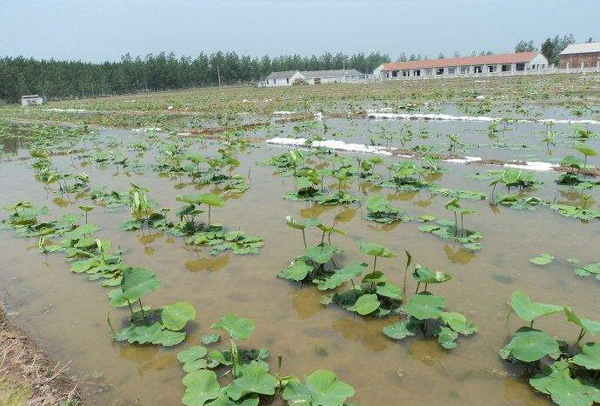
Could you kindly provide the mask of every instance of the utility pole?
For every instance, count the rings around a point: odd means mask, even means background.
[[[217,67],[218,81],[220,91],[222,92],[221,81],[220,73],[220,69],[218,65]]]

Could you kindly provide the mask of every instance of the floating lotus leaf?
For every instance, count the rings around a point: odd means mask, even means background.
[[[166,328],[174,331],[178,331],[184,328],[188,321],[194,320],[196,316],[196,312],[193,306],[187,302],[177,302],[171,305],[163,307],[161,315],[162,321]]]
[[[260,365],[251,365],[243,370],[242,376],[234,380],[232,384],[228,387],[227,393],[232,399],[236,401],[248,394],[254,394],[273,395],[275,392],[275,388],[278,383],[278,379],[271,375]]]
[[[422,266],[417,264],[413,273],[413,277],[419,282],[427,284],[443,283],[452,279],[452,276],[441,271],[435,271],[427,267]]]
[[[447,327],[441,327],[438,336],[438,341],[443,348],[448,349],[454,349],[456,346],[456,340],[458,337],[458,333],[455,331]]]
[[[380,307],[381,303],[380,303],[376,294],[367,294],[361,296],[356,302],[354,306],[358,314],[362,315],[366,315],[372,313]]]
[[[352,279],[361,275],[363,271],[367,268],[367,264],[351,264],[346,266],[341,269],[335,271],[335,273],[328,278],[323,280],[318,281],[318,290],[326,290],[333,289]]]
[[[252,320],[245,318],[238,317],[232,314],[227,314],[229,315],[222,316],[217,323],[213,324],[211,328],[220,330],[228,332],[233,339],[240,339],[245,340],[251,335],[255,328],[255,324]]]
[[[283,399],[290,405],[299,406],[311,406],[312,396],[310,391],[305,385],[301,384],[297,378],[293,378],[286,386],[282,394]]]
[[[187,363],[191,362],[196,361],[206,356],[208,352],[206,348],[202,346],[194,346],[178,353],[177,356],[178,361],[182,363]]]
[[[221,390],[215,372],[208,370],[200,370],[189,373],[182,380],[183,385],[186,387],[182,401],[185,406],[204,406],[209,401],[218,398]]]
[[[208,334],[201,337],[201,342],[206,345],[212,344],[218,342],[220,338],[220,335],[216,333],[212,333],[214,334]]]
[[[308,248],[302,256],[318,264],[324,264],[330,261],[335,253],[339,251],[339,249],[332,245],[325,244],[319,246]]]
[[[297,281],[301,281],[305,279],[309,273],[314,269],[301,259],[296,259],[298,260],[293,261],[289,267],[279,272],[278,276],[285,279]]]
[[[534,302],[526,295],[521,292],[514,292],[511,297],[511,301],[510,303],[511,307],[521,319],[527,322],[531,322],[538,317],[550,315],[563,311],[563,307],[557,305]]]
[[[596,275],[596,278],[600,280],[600,263],[595,263],[587,265],[585,267],[576,269],[573,271],[579,276],[586,277],[592,275]]]
[[[380,213],[399,214],[400,210],[387,202],[387,201],[384,197],[379,195],[376,195],[367,200],[366,207],[368,212]]]
[[[407,304],[403,307],[403,311],[407,314],[419,320],[432,319],[436,319],[440,317],[443,312],[442,308],[446,306],[446,299],[440,296],[436,296],[428,292],[424,292],[413,296],[409,300]]]
[[[123,273],[123,279],[122,284],[123,296],[131,302],[137,301],[137,300],[150,291],[155,291],[160,286],[161,282],[155,275],[153,272],[144,268],[128,268]]]
[[[527,327],[521,327],[514,335],[511,341],[504,347],[500,351],[500,356],[504,359],[508,359],[510,355],[515,359],[528,363],[539,360],[549,355],[554,356],[560,352],[558,343],[556,339],[545,332]]]
[[[443,312],[441,315],[441,320],[453,330],[458,333],[465,335],[469,335],[473,334],[478,331],[478,327],[472,322],[467,320],[467,319],[463,314],[455,312]]]
[[[133,324],[119,331],[115,336],[116,341],[126,341],[132,344],[134,343],[141,344],[151,344],[167,346],[173,346],[182,342],[185,338],[186,334],[182,332],[177,332],[164,329],[161,323],[157,322],[149,326],[143,325],[137,325]]]
[[[551,254],[544,253],[530,259],[530,262],[539,265],[547,265],[553,262],[554,258]]]
[[[306,377],[306,386],[311,394],[312,401],[311,406],[339,406],[343,405],[347,398],[354,395],[354,389],[348,384],[338,380],[335,374],[326,370],[318,370]]]
[[[398,322],[391,325],[387,326],[383,329],[383,332],[387,337],[398,340],[401,340],[409,336],[414,336],[416,332],[416,325],[410,322]]]
[[[575,355],[572,360],[572,363],[583,367],[589,370],[600,370],[600,344],[596,343],[588,343],[582,347],[582,353]]]
[[[574,311],[571,307],[565,307],[564,311],[567,317],[568,321],[573,323],[579,326],[587,332],[595,336],[600,332],[600,322],[592,320],[579,317]]]
[[[359,248],[360,251],[368,255],[386,258],[391,258],[396,257],[396,253],[379,244],[373,243],[367,243],[361,242]]]
[[[551,396],[553,402],[561,406],[591,406],[594,402],[598,391],[596,388],[583,384],[580,380],[571,378],[567,362],[560,361],[548,366],[544,366],[541,373],[535,376],[529,380],[530,385],[541,392]]]

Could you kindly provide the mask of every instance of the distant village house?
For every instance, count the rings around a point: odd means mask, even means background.
[[[27,106],[34,105],[40,105],[44,104],[44,98],[36,94],[34,95],[23,95],[21,98],[21,105],[25,107]]]
[[[405,77],[418,77],[455,76],[471,74],[478,74],[519,72],[537,70],[542,70],[548,68],[548,59],[539,52],[523,52],[506,54],[450,58],[389,63],[379,67],[374,72],[374,76],[383,79],[399,79]]]
[[[302,71],[294,70],[279,72],[274,72],[267,76],[265,80],[258,84],[260,86],[270,87],[289,86],[302,83],[311,84],[339,83],[358,82],[364,75],[354,69],[350,69],[348,70],[332,70],[310,71]]]
[[[600,42],[591,43],[573,44],[569,45],[561,52],[559,66],[563,69],[594,68],[600,69]]]

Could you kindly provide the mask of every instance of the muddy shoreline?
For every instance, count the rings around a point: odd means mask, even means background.
[[[86,398],[84,384],[69,375],[69,363],[63,364],[57,362],[37,343],[14,324],[6,312],[2,302],[0,302],[0,404],[11,406],[61,406],[65,405],[74,406],[90,405]]]

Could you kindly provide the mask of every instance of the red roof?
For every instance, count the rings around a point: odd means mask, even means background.
[[[386,64],[383,69],[385,71],[397,70],[420,69],[440,68],[462,66],[481,65],[485,65],[489,64],[493,65],[500,64],[523,63],[529,62],[535,58],[538,54],[537,52],[524,52],[520,53],[514,53],[494,55],[449,58],[428,60],[401,62],[394,62]]]

